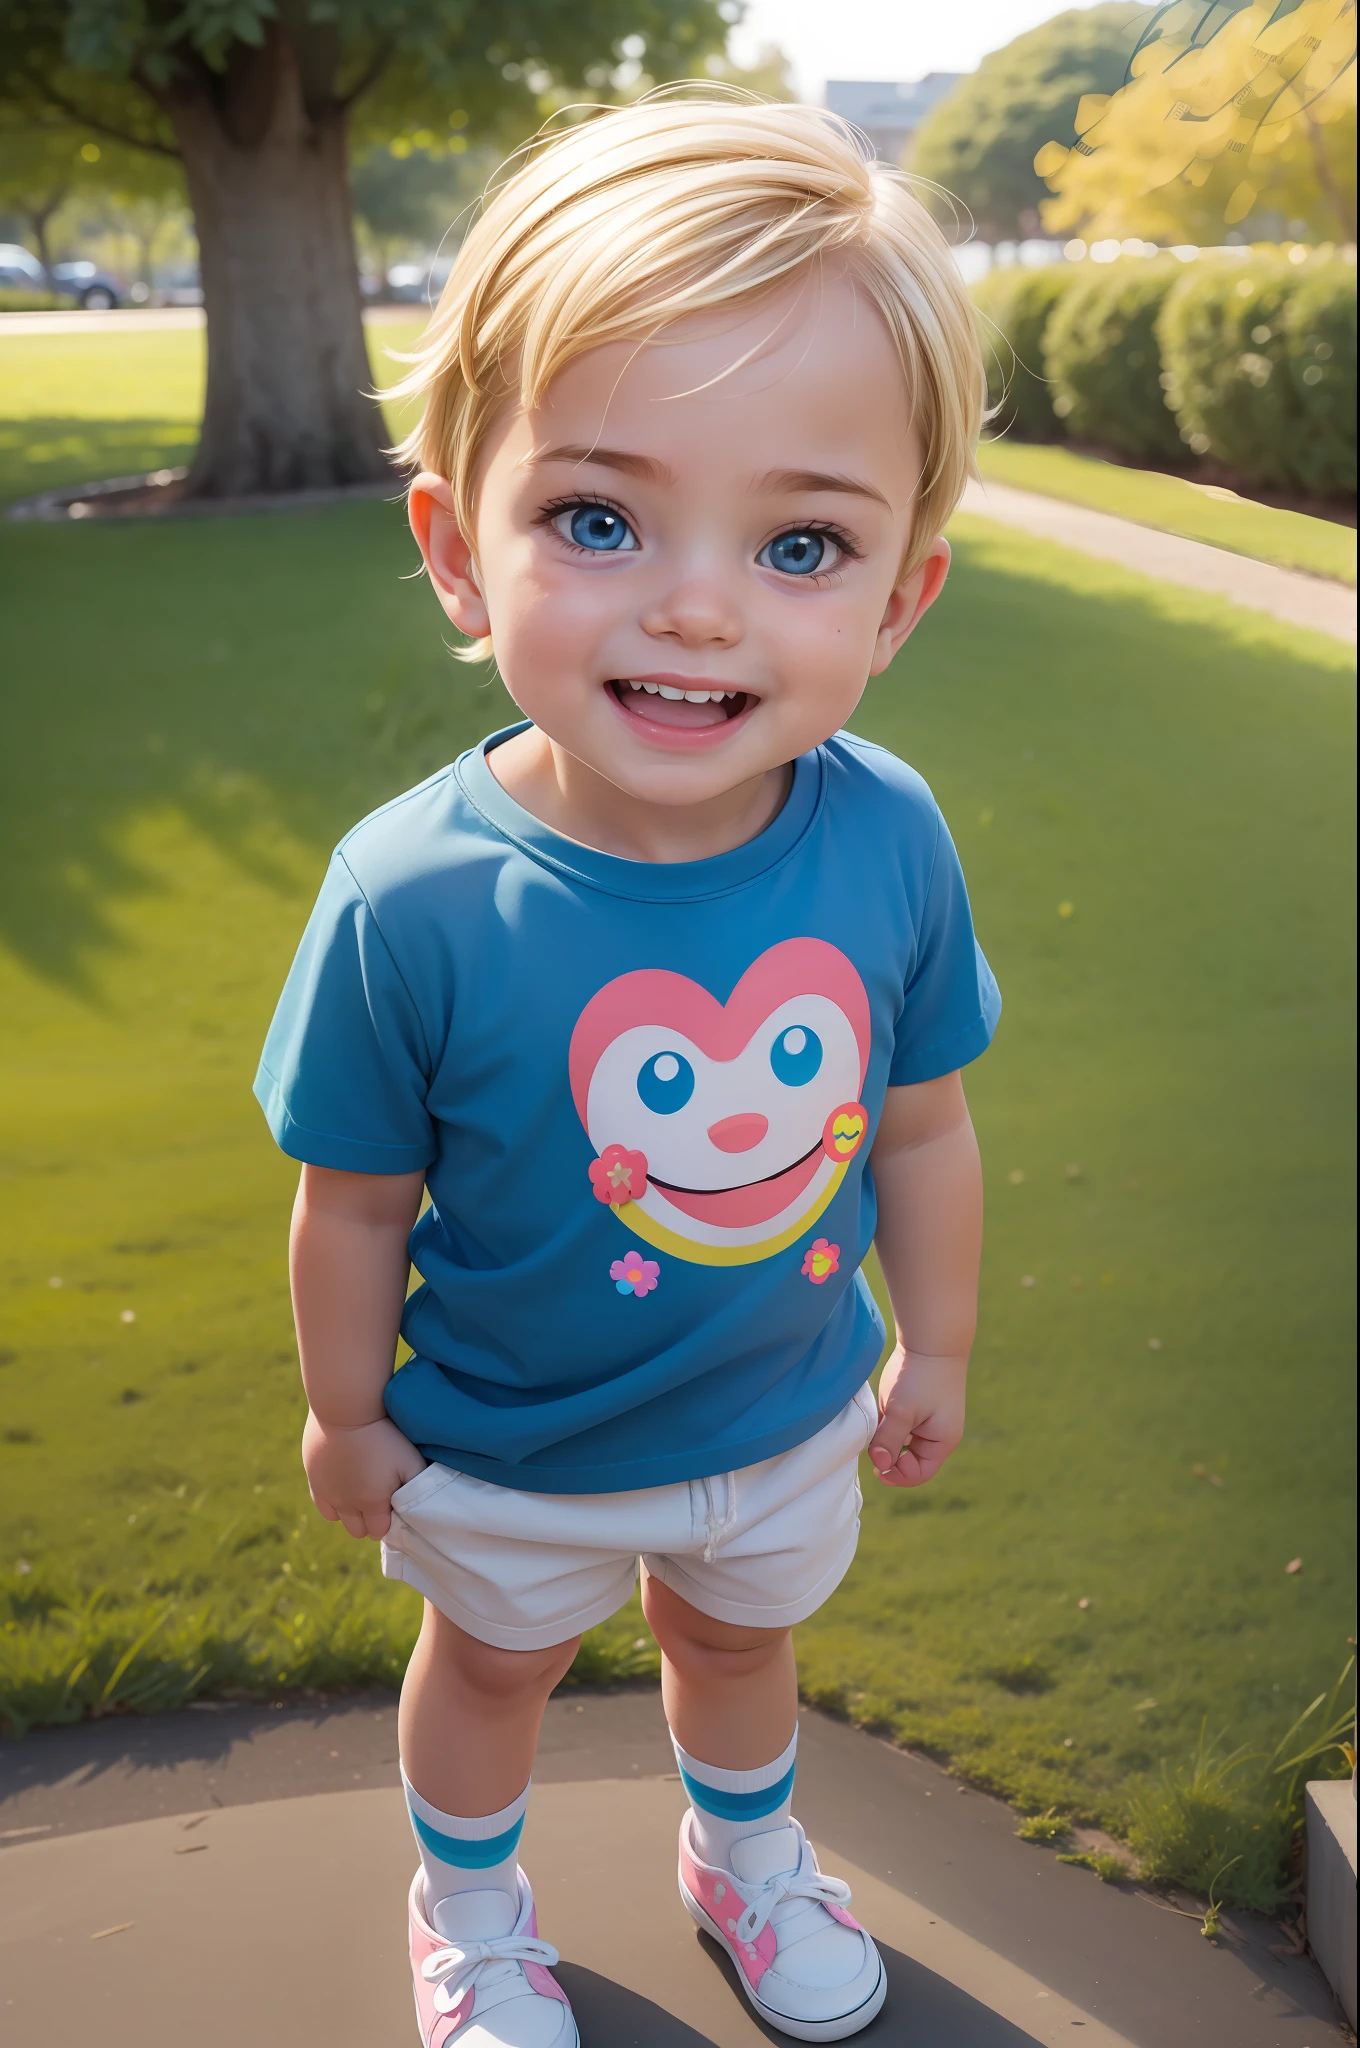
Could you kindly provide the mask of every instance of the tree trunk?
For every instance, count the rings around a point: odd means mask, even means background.
[[[158,96],[173,125],[183,161],[197,231],[207,324],[207,385],[201,438],[185,491],[198,498],[295,491],[391,478],[380,414],[367,392],[372,382],[365,348],[346,159],[344,109],[330,92],[329,67],[317,66],[315,47],[302,56],[326,74],[321,90],[306,91],[304,66],[288,30],[276,20],[259,49],[236,45],[225,71],[184,74]]]
[[[52,266],[52,256],[47,233],[49,222],[66,197],[68,188],[64,186],[40,199],[20,200],[18,205],[37,247],[36,253],[46,272],[50,273]]]

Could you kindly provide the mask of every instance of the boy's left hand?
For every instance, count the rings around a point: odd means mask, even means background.
[[[915,1487],[933,1478],[963,1436],[967,1358],[909,1353],[900,1342],[882,1372],[879,1391],[880,1422],[867,1453],[881,1481],[890,1486]]]

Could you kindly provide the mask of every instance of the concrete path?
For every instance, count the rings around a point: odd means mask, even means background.
[[[1356,592],[1341,583],[1289,570],[1128,521],[1086,507],[993,482],[969,482],[959,508],[1175,584],[1220,595],[1240,605],[1268,613],[1291,624],[1324,633],[1354,645],[1357,639]]]
[[[108,2048],[241,2048],[410,2048],[414,2041],[401,1906],[415,1858],[396,1779],[395,1708],[380,1698],[312,1709],[222,1709],[38,1733],[0,1753],[0,2034],[8,2048],[43,2048],[78,2036]],[[859,2038],[870,2048],[1031,2048],[1080,2039],[1090,2048],[1334,2048],[1348,2038],[1313,1964],[1272,1956],[1273,1926],[1233,1914],[1218,1948],[1201,1940],[1197,1925],[1017,1840],[1010,1810],[874,1739],[808,1712],[802,1719],[798,1807],[826,1865],[845,1876],[888,1961],[891,1990],[883,2015]],[[752,2018],[720,1956],[691,1927],[675,1897],[674,1834],[683,1803],[656,1693],[564,1694],[550,1704],[522,1856],[534,1877],[545,1932],[559,1947],[586,2048],[755,2048],[774,2037]]]

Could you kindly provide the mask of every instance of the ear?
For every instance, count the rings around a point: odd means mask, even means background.
[[[939,594],[945,582],[951,559],[949,543],[941,536],[934,541],[924,562],[896,587],[891,594],[877,635],[869,673],[876,676],[886,668]]]
[[[430,472],[421,472],[411,484],[408,497],[408,518],[431,582],[442,608],[455,626],[471,639],[480,639],[490,632],[489,614],[481,589],[471,545],[459,526],[450,483]]]

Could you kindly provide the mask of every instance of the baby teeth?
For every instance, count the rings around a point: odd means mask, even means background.
[[[686,701],[698,704],[734,699],[742,693],[735,690],[709,689],[684,689],[652,682],[627,679],[626,686],[632,691],[658,695],[669,701]]]
[[[701,704],[735,697],[738,693],[733,691],[698,689],[689,690],[658,684],[648,681],[637,681],[629,679],[627,686],[635,692],[640,691],[661,696],[670,701],[682,700]]]

